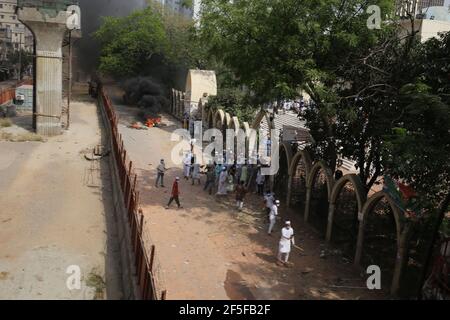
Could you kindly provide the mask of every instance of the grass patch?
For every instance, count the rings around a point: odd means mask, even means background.
[[[12,141],[13,137],[13,134],[5,132],[0,132],[0,140]]]
[[[91,272],[88,276],[87,280],[86,281],[86,285],[95,289],[95,300],[100,300],[104,299],[104,290],[106,286],[105,282],[101,276],[93,272]]]
[[[0,119],[0,128],[2,128],[11,127],[12,125],[12,123],[10,119]]]
[[[16,142],[42,142],[44,141],[43,137],[37,134],[33,133],[26,133],[15,136],[13,139]]]
[[[8,132],[0,132],[0,140],[3,140],[13,142],[43,142],[45,141],[43,137],[37,134],[33,133],[27,133],[16,135],[13,134]]]

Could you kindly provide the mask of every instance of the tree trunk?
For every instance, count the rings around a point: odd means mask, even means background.
[[[425,262],[420,279],[418,291],[418,295],[417,296],[419,300],[422,300],[422,289],[424,284],[426,280],[427,274],[431,264],[433,256],[433,250],[439,235],[439,230],[441,226],[445,216],[445,214],[450,203],[450,191],[446,197],[438,213],[438,216],[434,226],[433,231],[432,240],[431,240],[428,248],[427,255]]]

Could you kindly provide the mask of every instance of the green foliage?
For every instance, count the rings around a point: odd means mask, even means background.
[[[222,88],[218,93],[217,97],[211,97],[208,102],[208,107],[216,109],[221,108],[225,111],[229,113],[233,116],[237,116],[241,121],[245,121],[250,122],[254,117],[258,109],[255,105],[251,103],[248,94],[243,90],[239,88]]]
[[[100,70],[118,77],[144,75],[152,69],[159,68],[162,64],[167,68],[179,68],[184,69],[204,66],[205,62],[201,48],[198,44],[193,21],[170,10],[162,10],[158,4],[150,3],[149,7],[135,11],[131,15],[124,17],[105,17],[101,26],[94,34],[96,39],[101,42],[102,50],[100,61]]]
[[[100,70],[118,76],[128,76],[139,73],[140,68],[151,59],[153,55],[163,55],[168,49],[169,43],[166,36],[161,16],[157,14],[153,8],[150,7],[140,11],[136,11],[127,17],[104,17],[102,25],[95,33],[95,37],[102,44],[102,54],[100,60]]]

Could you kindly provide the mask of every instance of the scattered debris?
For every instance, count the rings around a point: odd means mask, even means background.
[[[308,267],[301,271],[302,273],[303,274],[307,274],[313,272],[311,271],[315,271],[313,270],[315,269]]]

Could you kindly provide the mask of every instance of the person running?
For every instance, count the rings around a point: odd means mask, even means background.
[[[180,191],[179,193],[179,182],[180,178],[178,177],[177,176],[173,184],[171,195],[171,197],[166,207],[166,209],[169,209],[171,204],[174,201],[174,199],[177,204],[179,209],[182,208],[182,207],[179,200]]]
[[[245,186],[243,181],[240,181],[237,187],[236,188],[236,205],[238,210],[241,211],[242,211],[244,203],[245,196],[247,192],[247,190]]]
[[[155,185],[155,187],[158,187],[158,183],[161,182],[161,187],[165,188],[164,183],[164,175],[166,170],[167,172],[166,166],[165,168],[165,163],[164,159],[161,159],[160,163],[157,168],[157,177]]]

